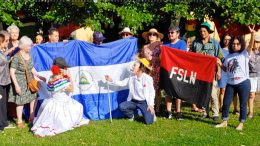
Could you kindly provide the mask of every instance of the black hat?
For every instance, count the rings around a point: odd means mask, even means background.
[[[66,68],[70,67],[69,66],[64,58],[60,57],[58,57],[54,59],[53,64],[54,65],[56,65],[63,69]]]

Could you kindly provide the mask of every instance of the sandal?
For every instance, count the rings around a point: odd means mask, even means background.
[[[197,112],[201,113],[205,111],[203,109],[195,108],[190,110],[193,112]]]
[[[25,126],[23,122],[19,123],[17,123],[17,127],[20,128],[25,128]]]
[[[253,114],[249,113],[248,116],[249,119],[252,119],[253,118]]]
[[[33,120],[35,120],[33,118],[29,118],[28,122],[30,123],[28,124],[33,124]]]

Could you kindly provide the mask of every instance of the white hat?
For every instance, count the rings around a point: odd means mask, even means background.
[[[256,34],[255,37],[254,41],[255,39],[255,41],[260,42],[260,34]]]
[[[122,33],[130,33],[132,36],[133,34],[130,29],[129,27],[126,27],[121,31],[119,33],[120,36]]]

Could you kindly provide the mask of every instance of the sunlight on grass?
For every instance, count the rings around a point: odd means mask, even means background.
[[[235,128],[239,123],[237,115],[230,114],[230,120],[227,128],[215,129],[215,123],[211,119],[199,120],[199,114],[190,112],[190,107],[184,107],[183,109],[185,121],[178,121],[174,119],[170,120],[163,118],[157,118],[157,122],[152,125],[145,125],[139,122],[129,122],[128,120],[120,119],[114,119],[112,124],[110,124],[109,120],[99,121],[91,121],[89,125],[77,128],[71,131],[51,137],[41,138],[34,137],[28,128],[22,129],[14,128],[16,129],[6,129],[0,136],[0,145],[67,145],[106,145],[148,145],[189,145],[187,146],[196,145],[226,145],[224,146],[233,145],[241,146],[239,145],[260,145],[260,98],[257,98],[255,109],[256,111],[253,119],[248,119],[242,132],[235,130]]]

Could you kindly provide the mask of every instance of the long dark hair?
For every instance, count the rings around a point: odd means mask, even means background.
[[[232,43],[233,45],[234,40],[238,40],[241,47],[240,51],[237,52],[240,53],[245,49],[245,41],[243,37],[241,36],[236,36],[232,38],[229,45],[229,51],[230,55],[232,53],[237,53],[235,52],[234,52],[232,48]]]
[[[228,33],[225,33],[222,37],[220,41],[220,44],[221,48],[224,48],[224,40],[226,36],[230,36],[232,39],[232,35]],[[231,39],[229,43],[230,45],[231,41]]]
[[[144,73],[150,74],[151,72],[143,63],[139,62],[140,64],[139,69]]]

